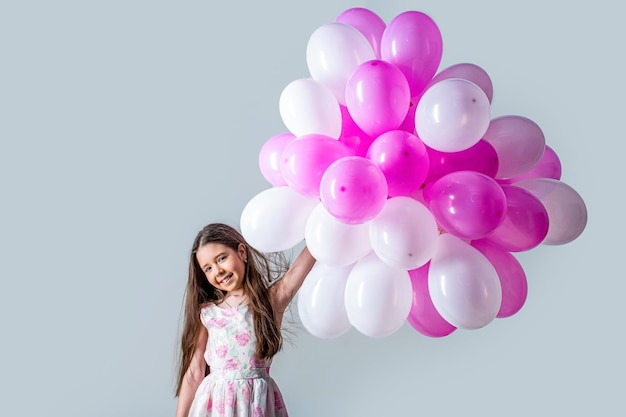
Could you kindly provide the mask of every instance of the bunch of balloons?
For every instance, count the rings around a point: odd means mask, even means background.
[[[491,118],[492,84],[488,74],[476,64],[462,63],[438,71],[442,55],[442,36],[434,20],[419,11],[402,12],[387,24],[371,10],[353,7],[314,31],[307,43],[306,58],[311,77],[294,80],[283,89],[279,102],[280,117],[289,131],[269,138],[260,151],[258,167],[272,186],[253,197],[241,213],[241,232],[252,245],[265,252],[284,251],[304,241],[318,262],[299,291],[298,310],[303,326],[313,335],[324,338],[338,337],[352,327],[371,338],[391,335],[407,321],[415,330],[430,337],[443,337],[458,329],[479,329],[497,318],[509,317],[521,309],[527,297],[527,277],[513,253],[529,250],[541,244],[562,245],[579,237],[587,223],[587,209],[578,192],[560,180],[562,167],[555,151],[546,145],[543,131],[532,120],[515,114]]]

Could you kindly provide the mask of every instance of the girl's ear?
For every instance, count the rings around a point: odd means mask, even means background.
[[[242,261],[247,262],[247,253],[246,246],[242,243],[240,243],[238,247],[238,252],[239,256]]]

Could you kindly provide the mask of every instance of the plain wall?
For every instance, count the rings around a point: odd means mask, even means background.
[[[245,203],[269,185],[258,170],[258,152],[267,138],[286,131],[278,112],[278,97],[289,81],[308,76],[304,49],[311,33],[350,7],[369,7],[388,23],[396,14],[412,9],[428,13],[440,27],[444,42],[443,67],[469,61],[487,70],[494,84],[493,116],[516,114],[535,120],[562,161],[563,181],[575,188],[586,202],[590,220],[580,238],[564,246],[542,246],[518,255],[530,283],[527,303],[519,313],[478,330],[459,330],[442,340],[424,337],[407,325],[387,338],[369,338],[354,330],[334,340],[316,339],[300,327],[294,314],[292,342],[275,358],[272,374],[281,387],[292,417],[421,415],[436,416],[618,415],[624,413],[624,296],[626,289],[622,250],[624,233],[623,194],[625,83],[623,6],[607,0],[593,2],[497,1],[254,1],[30,1],[0,3],[0,316],[2,332],[0,414],[64,416],[173,416],[176,403],[173,395],[178,329],[190,245],[197,231],[207,222],[222,221],[237,225]]]

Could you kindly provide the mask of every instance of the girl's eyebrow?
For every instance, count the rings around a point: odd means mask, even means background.
[[[223,256],[227,253],[225,252],[219,252],[214,258],[214,260],[216,260],[222,256]],[[208,265],[206,262],[205,264],[201,265],[201,269],[204,270],[205,270]]]

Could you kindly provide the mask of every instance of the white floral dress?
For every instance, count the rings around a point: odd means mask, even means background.
[[[268,374],[270,362],[259,360],[254,354],[256,343],[251,310],[247,305],[229,308],[223,308],[210,304],[201,309],[201,321],[208,330],[209,338],[205,353],[205,359],[210,368],[210,374],[204,378],[196,393],[188,417],[212,417],[216,416],[235,417],[284,417],[288,416],[281,394],[275,382]]]

